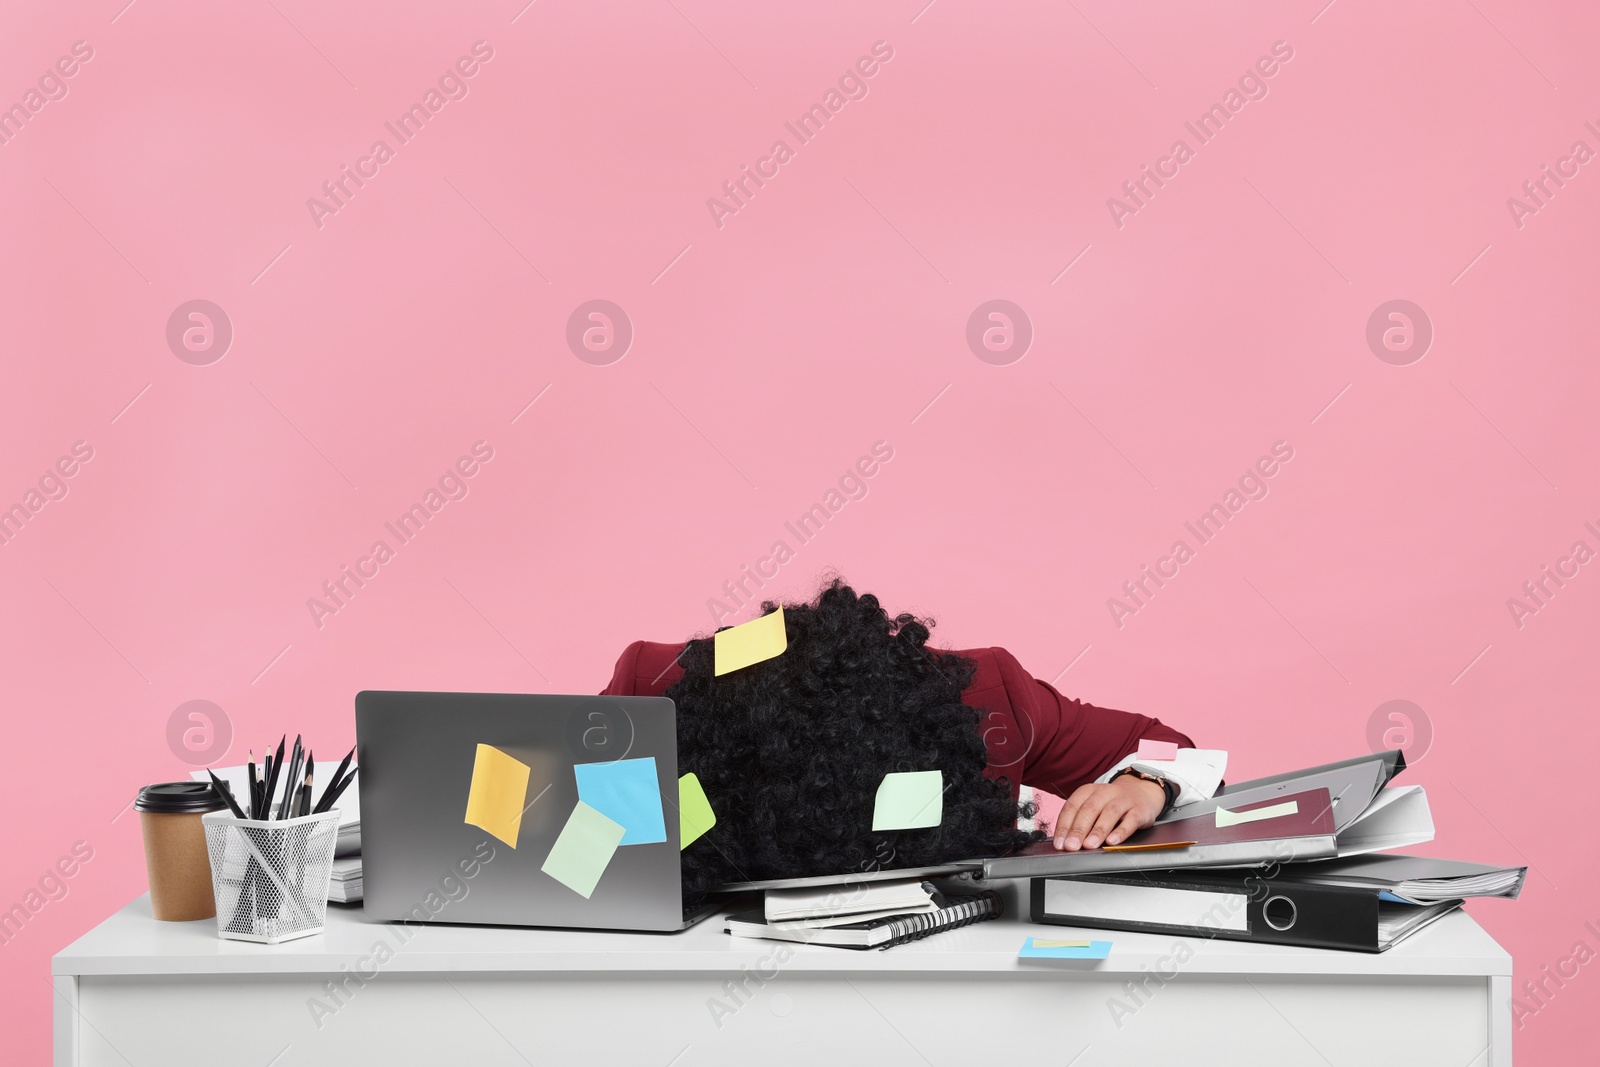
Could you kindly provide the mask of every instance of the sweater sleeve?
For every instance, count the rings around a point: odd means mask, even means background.
[[[616,696],[659,696],[682,676],[683,670],[677,661],[685,646],[681,643],[672,644],[640,641],[635,641],[626,648],[617,661],[611,681],[599,695]]]
[[[1194,748],[1191,738],[1148,716],[1097,706],[1063,696],[1050,684],[1031,676],[1009,651],[993,649],[1026,751],[1022,760],[1021,783],[1065,797],[1082,784],[1092,783],[1136,750],[1141,739],[1170,741],[1182,748]]]

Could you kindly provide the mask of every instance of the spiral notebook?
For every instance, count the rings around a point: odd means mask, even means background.
[[[799,928],[768,923],[762,910],[730,914],[726,919],[726,932],[735,936],[771,939],[850,948],[888,948],[940,932],[999,917],[1003,911],[1002,899],[996,891],[990,890],[977,894],[943,894],[937,910],[872,919],[865,922],[821,928]]]

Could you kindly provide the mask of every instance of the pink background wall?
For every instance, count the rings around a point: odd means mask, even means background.
[[[1593,305],[1600,162],[1569,162],[1575,141],[1600,151],[1599,11],[1583,3],[1231,4],[1183,13],[1109,3],[736,5],[684,0],[595,5],[523,0],[400,6],[99,0],[9,7],[0,18],[0,103],[19,102],[81,40],[93,56],[44,88],[0,149],[6,240],[0,262],[0,505],[39,505],[0,548],[6,741],[0,748],[0,906],[20,902],[77,840],[95,855],[0,951],[0,985],[23,1063],[46,1060],[49,956],[145,888],[133,791],[298,730],[333,757],[353,742],[352,694],[363,687],[595,691],[626,641],[708,631],[708,601],[782,539],[795,551],[764,592],[805,598],[830,567],[895,608],[936,614],[943,644],[1003,644],[1071,695],[1159,716],[1232,755],[1231,779],[1357,754],[1396,722],[1434,803],[1438,855],[1532,865],[1524,899],[1468,909],[1515,955],[1519,983],[1597,941],[1592,828],[1594,722],[1600,562],[1560,564],[1579,540],[1600,551]],[[1547,1063],[1591,1045],[1600,976],[1590,965],[1520,1020],[1518,1062]],[[384,530],[480,440],[494,454],[409,545]],[[881,440],[894,457],[804,546],[785,529]],[[1185,529],[1280,440],[1294,455],[1204,546]],[[786,129],[881,40],[892,53],[808,144]],[[625,353],[568,347],[568,317],[596,298],[623,308],[634,335]],[[481,40],[492,51],[420,131],[406,144],[385,130]],[[1021,307],[1033,338],[981,358],[967,344],[968,317],[996,298]],[[220,306],[234,334],[225,352],[168,345],[168,320],[194,299]],[[1413,301],[1434,333],[1428,348],[1369,346],[1368,319],[1391,300]],[[306,602],[383,538],[395,553],[343,608],[316,621]],[[1195,553],[1121,626],[1107,602],[1183,538]],[[783,139],[793,155],[721,226],[706,202]],[[1281,60],[1208,144],[1185,129],[1275,48]],[[232,740],[208,755],[168,740],[177,708],[212,701]],[[1520,624],[1507,603],[1547,564],[1578,572]],[[1169,168],[1165,184],[1118,220],[1106,203],[1146,166]],[[372,176],[337,210],[315,219],[307,198],[360,164]],[[1547,164],[1570,175],[1540,206],[1522,190]],[[77,441],[93,458],[27,496]],[[1180,138],[1193,158],[1160,164]],[[393,158],[361,164],[381,138]]]

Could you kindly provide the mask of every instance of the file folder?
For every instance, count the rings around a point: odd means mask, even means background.
[[[985,861],[984,878],[1038,877],[1200,866],[1257,866],[1271,862],[1331,858],[1338,854],[1332,802],[1327,788],[1317,788],[1224,807],[1207,802],[1205,812],[1191,815],[1186,807],[1182,818],[1158,823],[1130,835],[1124,845],[1138,847],[1130,851],[1100,849],[1071,852],[1057,850],[1051,841],[1042,841],[1010,855]],[[1251,818],[1270,812],[1272,817]]]
[[[1434,824],[1422,786],[1386,787],[1406,766],[1400,750],[1387,750],[1303,770],[1225,786],[1211,799],[1173,809],[1151,826],[1130,835],[1124,847],[1195,841],[1189,848],[1058,851],[1049,840],[983,863],[984,878],[1041,877],[1193,867],[1237,867],[1346,857],[1425,843],[1434,839]],[[1234,821],[1239,814],[1276,807],[1294,801],[1302,817],[1310,811],[1320,814],[1314,828],[1299,819],[1270,819],[1229,828],[1252,831],[1232,838],[1214,836],[1215,823]]]
[[[1160,933],[1379,953],[1461,905],[1460,898],[1421,905],[1383,900],[1379,890],[1268,878],[1258,871],[1158,872],[1034,879],[1030,890],[1031,918],[1036,923]]]

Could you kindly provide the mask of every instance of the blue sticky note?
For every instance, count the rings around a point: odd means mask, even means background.
[[[1388,891],[1381,891],[1378,895],[1379,900],[1383,901],[1399,903],[1413,903]]]
[[[667,838],[656,765],[654,756],[601,763],[578,764],[574,767],[579,797],[581,801],[626,829],[619,845],[665,842]]]
[[[1085,959],[1094,960],[1108,958],[1112,945],[1110,941],[1090,941],[1087,946],[1065,946],[1035,945],[1036,938],[1028,937],[1018,954],[1020,958],[1071,959]],[[1042,938],[1037,940],[1047,942],[1055,939]]]

